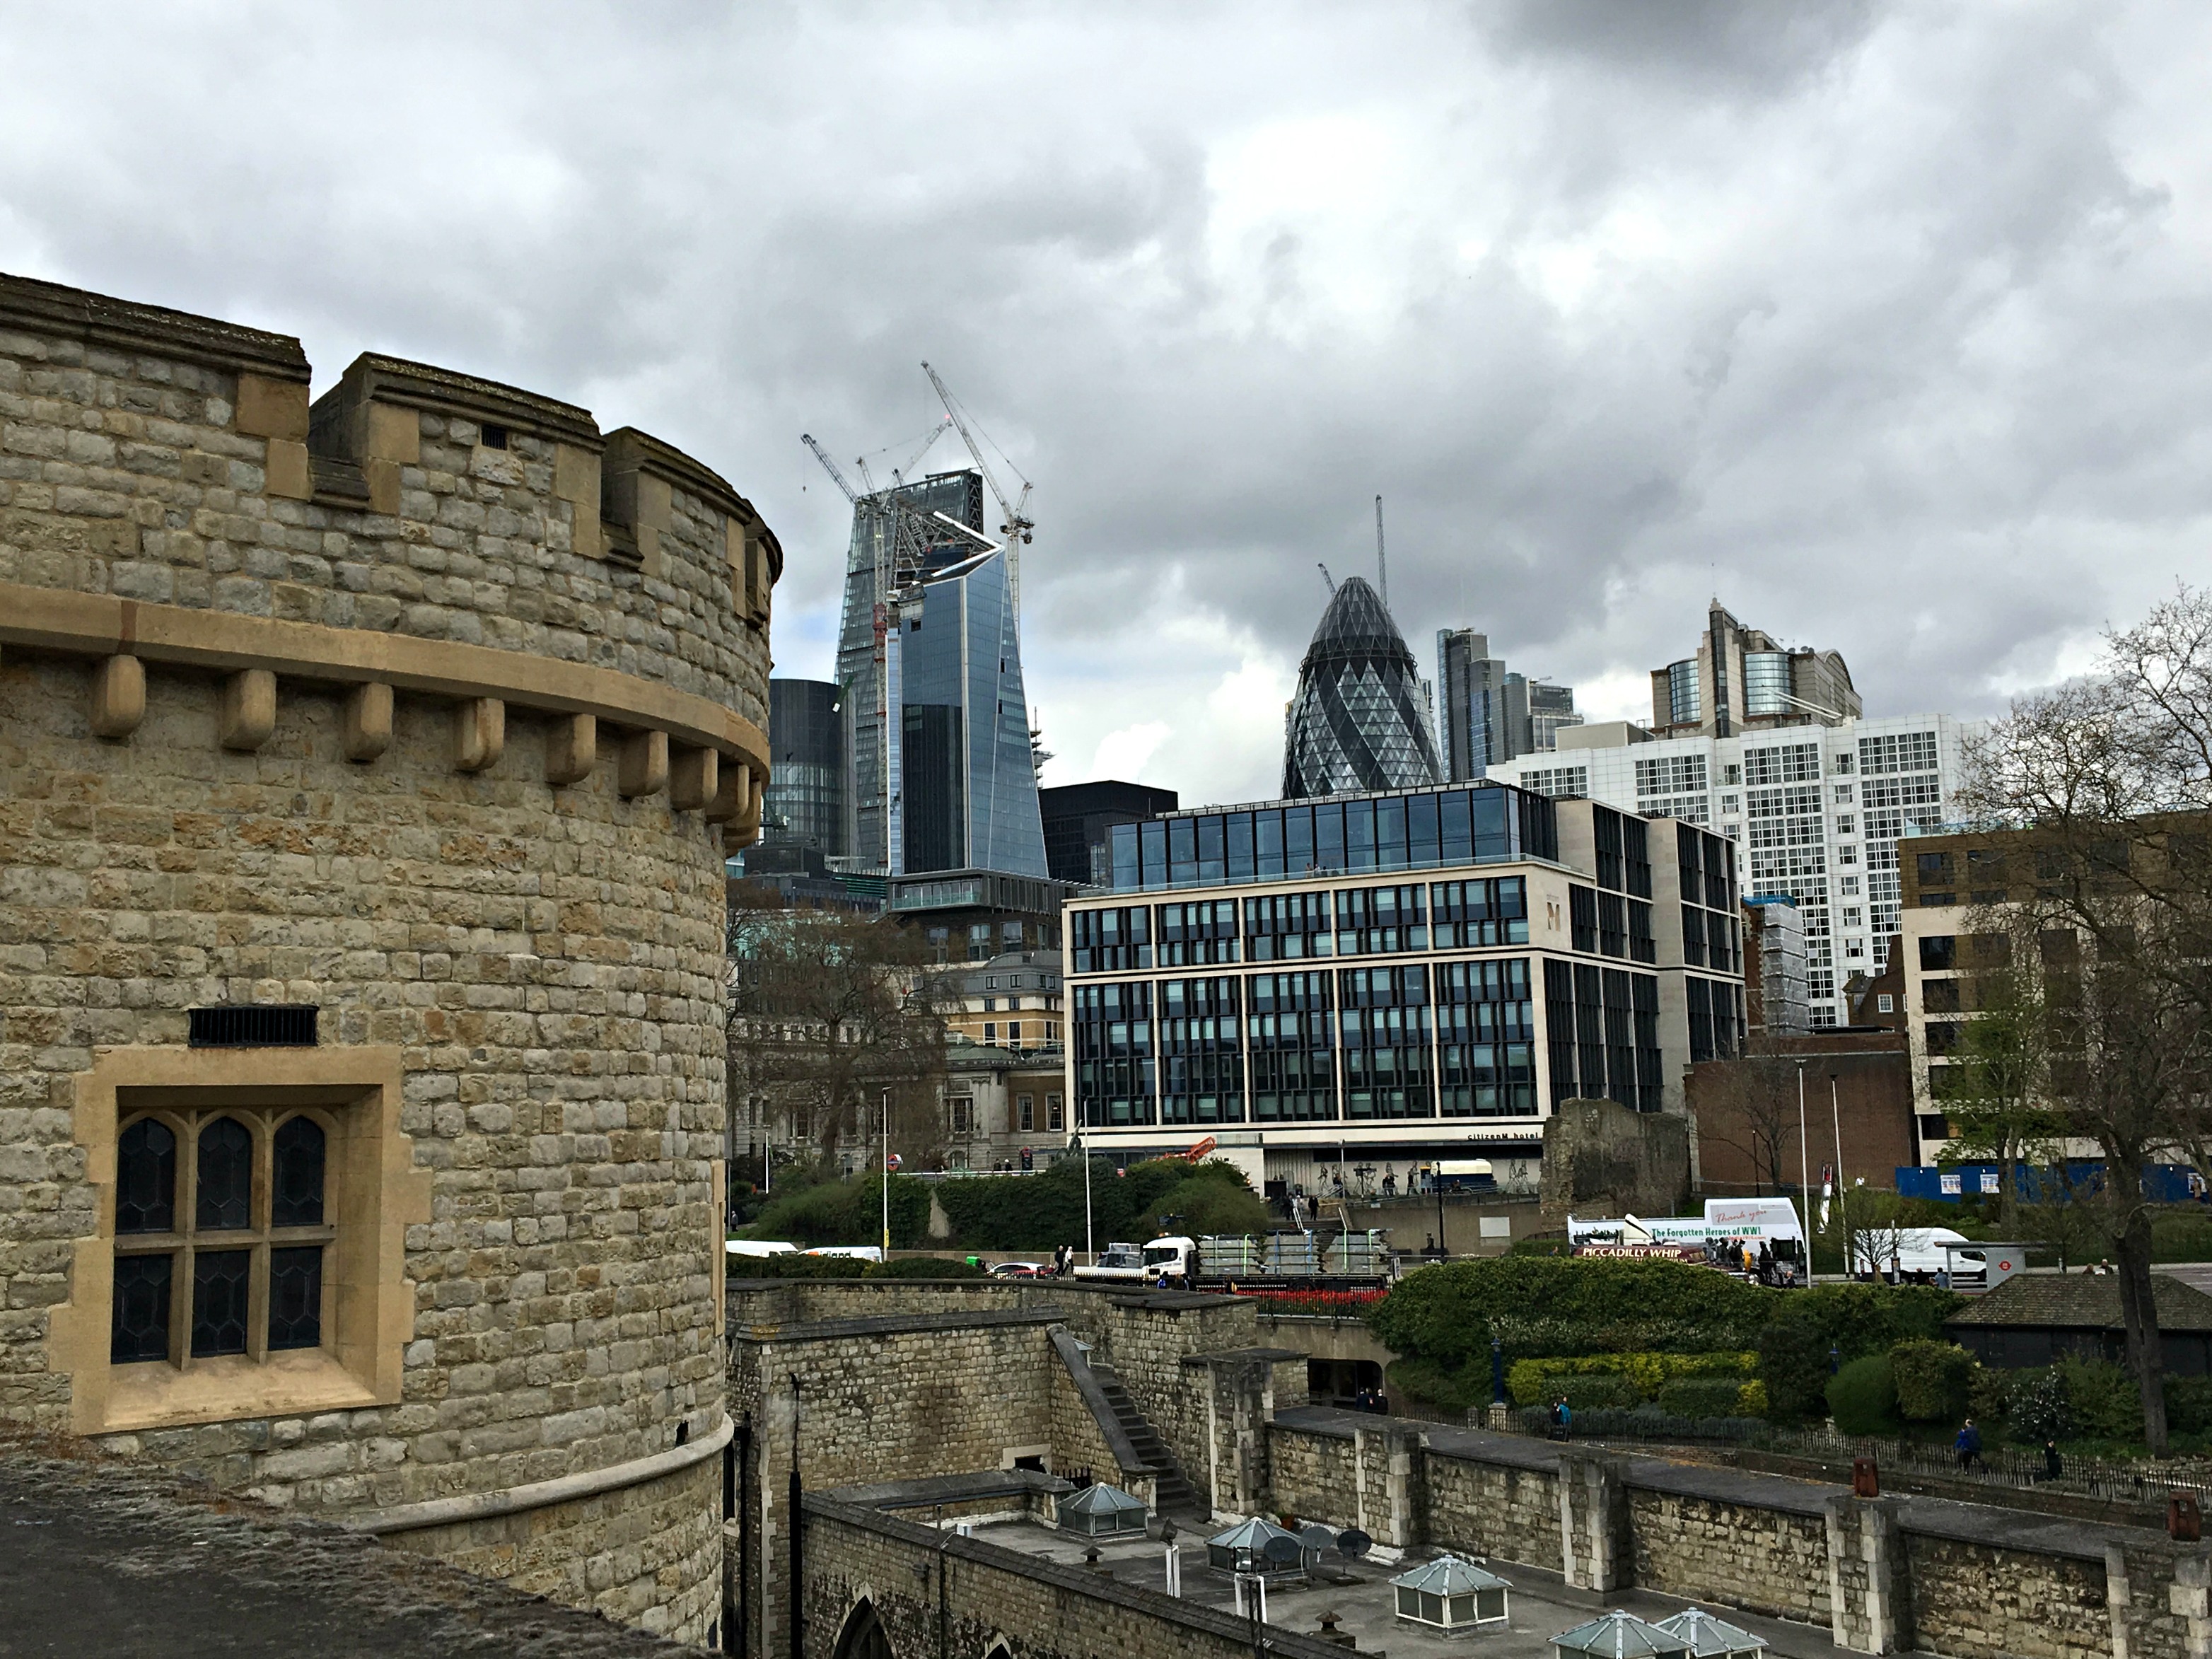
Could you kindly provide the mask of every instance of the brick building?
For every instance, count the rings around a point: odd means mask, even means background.
[[[14,277],[0,277],[0,1152],[15,1201],[0,1206],[0,1421],[79,1435],[153,1468],[351,1526],[617,1619],[700,1642],[720,1620],[719,1450],[729,1439],[720,1338],[724,858],[757,830],[775,538],[726,481],[659,441],[550,398],[424,365],[364,355],[311,408],[308,363],[295,339]]]

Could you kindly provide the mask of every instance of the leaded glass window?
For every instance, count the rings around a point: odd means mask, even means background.
[[[324,1335],[323,1266],[337,1235],[329,1224],[329,1129],[320,1114],[290,1109],[215,1108],[151,1111],[125,1123],[117,1140],[115,1246],[110,1358],[115,1364],[167,1363],[177,1367],[233,1356],[257,1361],[273,1351],[320,1347]]]

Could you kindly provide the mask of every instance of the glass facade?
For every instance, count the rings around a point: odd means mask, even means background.
[[[889,805],[898,873],[979,868],[1042,878],[1048,871],[1013,607],[1003,554],[988,553],[944,568],[923,580],[921,599],[900,601],[889,644],[890,696],[901,715],[892,749],[893,793]]]
[[[894,595],[921,575],[966,558],[975,544],[948,528],[937,534],[925,529],[939,513],[978,532],[983,529],[983,483],[978,472],[962,470],[902,484],[856,501],[851,530],[837,658],[836,681],[854,693],[843,698],[841,714],[851,838],[847,852],[874,870],[890,868],[886,762],[897,745],[899,721],[886,733],[878,710],[898,704],[885,695],[883,681],[889,670],[888,629]]]
[[[769,684],[769,744],[772,762],[764,794],[762,836],[765,845],[793,845],[816,849],[829,857],[841,857],[847,852],[843,715],[837,685],[826,682],[773,678]]]
[[[1427,714],[1415,661],[1378,595],[1363,579],[1353,576],[1336,589],[1304,658],[1286,726],[1283,792],[1285,799],[1304,799],[1346,792],[1405,789],[1439,782],[1445,775]]]
[[[1670,663],[1666,672],[1670,725],[1697,724],[1701,719],[1701,700],[1697,659],[1693,658]]]
[[[1468,787],[1232,808],[1111,827],[1110,860],[1115,891],[1142,891],[1291,879],[1311,874],[1353,874],[1559,857],[1556,813],[1551,799],[1506,785],[1479,781]]]
[[[1791,670],[1790,653],[1781,651],[1747,652],[1744,656],[1744,713],[1750,716],[1784,714],[1790,711]]]

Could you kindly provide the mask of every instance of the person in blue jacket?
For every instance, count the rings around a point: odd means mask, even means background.
[[[1982,1460],[1982,1439],[1980,1432],[1973,1419],[1968,1418],[1958,1433],[1954,1444],[1961,1472],[1978,1465],[1986,1468]]]

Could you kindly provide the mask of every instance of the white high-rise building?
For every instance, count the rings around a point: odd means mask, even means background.
[[[1522,757],[1490,767],[1489,776],[1559,798],[1586,798],[1649,816],[1668,816],[1711,827],[1737,843],[1741,884],[1747,896],[1786,893],[1796,900],[1804,921],[1808,1001],[1815,1027],[1844,1021],[1838,988],[1853,972],[1880,973],[1899,929],[1899,878],[1897,842],[1910,823],[1925,833],[1959,817],[1954,798],[1961,777],[1961,741],[1979,726],[1949,715],[1917,715],[1763,728],[1744,735],[1658,738],[1628,722],[1609,722],[1560,731],[1557,752]]]

